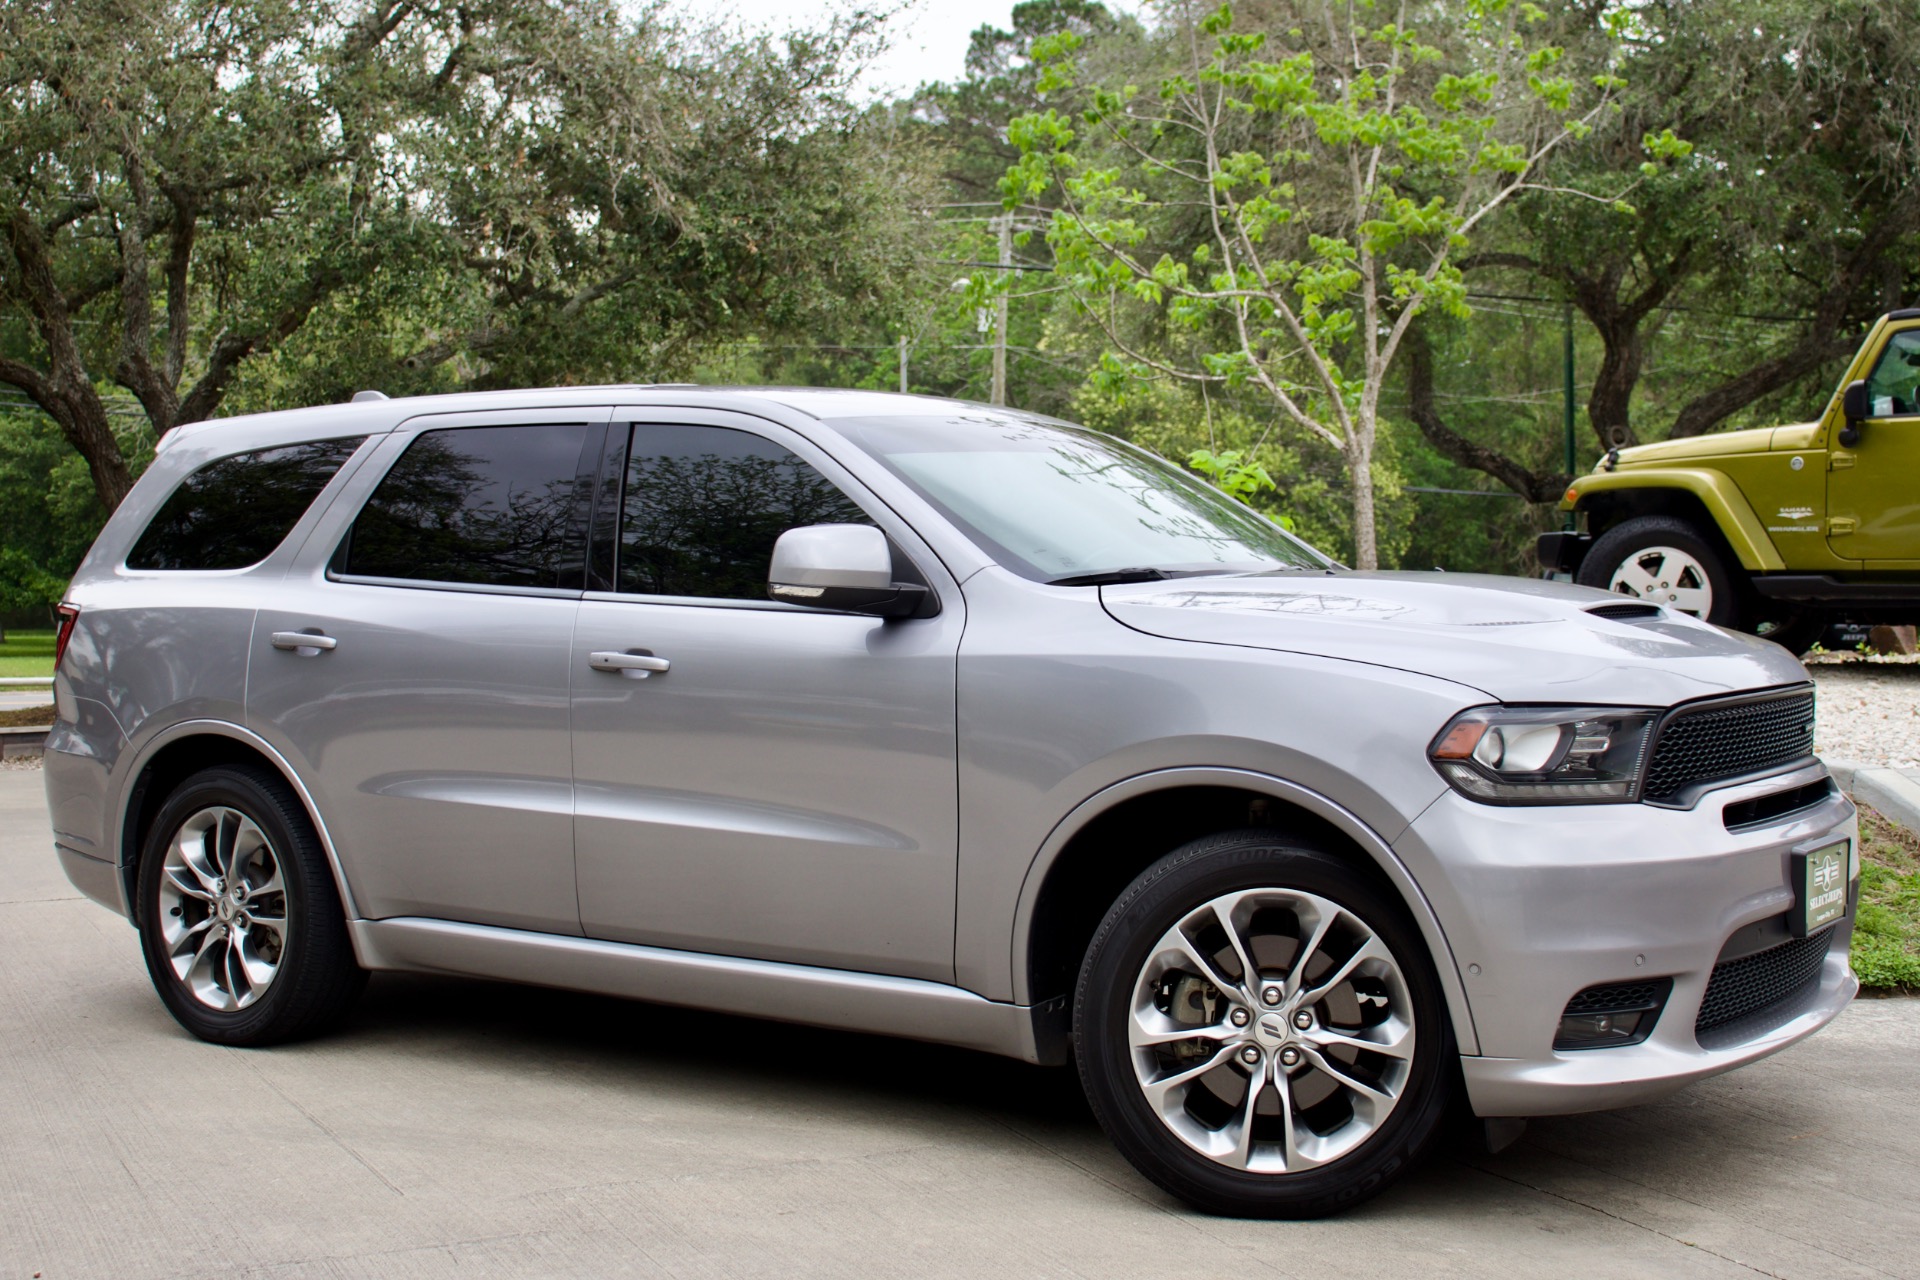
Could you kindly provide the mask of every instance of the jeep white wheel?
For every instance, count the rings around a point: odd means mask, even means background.
[[[1610,591],[1660,605],[1704,619],[1709,616],[1713,605],[1713,590],[1707,569],[1696,557],[1676,547],[1656,545],[1636,551],[1614,569],[1609,585]]]

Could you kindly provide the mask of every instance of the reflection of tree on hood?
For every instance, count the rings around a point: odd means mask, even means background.
[[[756,456],[684,455],[641,455],[637,451],[628,471],[628,492],[621,532],[619,590],[642,594],[763,599],[774,541],[787,529],[821,523],[871,523],[861,511],[806,462],[783,451]]]

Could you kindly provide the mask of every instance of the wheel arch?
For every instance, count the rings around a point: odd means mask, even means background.
[[[1784,570],[1786,566],[1745,497],[1731,479],[1722,472],[1700,468],[1619,471],[1583,476],[1576,483],[1577,500],[1571,509],[1589,514],[1589,532],[1596,537],[1625,520],[1646,515],[1671,515],[1699,525],[1703,533],[1718,540],[1742,568],[1749,572]]]
[[[243,727],[225,721],[195,720],[175,724],[155,735],[142,746],[128,772],[115,825],[118,883],[128,918],[133,920],[139,861],[152,821],[173,789],[188,776],[214,764],[251,763],[268,767],[291,787],[318,836],[348,920],[359,915],[333,841],[315,800],[285,758],[268,742]]]
[[[1226,768],[1180,768],[1149,772],[1113,784],[1085,800],[1061,820],[1031,863],[1021,889],[1014,922],[1011,958],[1017,1003],[1038,1005],[1065,998],[1098,924],[1119,894],[1147,866],[1188,840],[1237,828],[1265,826],[1299,836],[1344,857],[1391,888],[1407,910],[1428,949],[1461,1054],[1478,1053],[1470,1008],[1450,943],[1428,900],[1388,842],[1358,817],[1325,796],[1285,780],[1247,770]]]

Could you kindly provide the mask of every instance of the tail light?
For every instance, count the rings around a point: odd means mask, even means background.
[[[59,618],[55,654],[55,668],[58,669],[66,651],[80,612],[79,607],[68,604],[59,604],[56,609]]]

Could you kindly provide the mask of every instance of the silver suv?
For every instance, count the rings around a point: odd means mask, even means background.
[[[1554,583],[1439,573],[1352,573],[1205,484],[1123,443],[1061,422],[958,402],[854,392],[610,387],[367,402],[226,420],[179,430],[107,525],[67,598],[45,775],[58,855],[76,886],[134,922],[158,995],[189,1032],[219,1044],[260,1045],[316,1032],[342,1014],[371,969],[477,975],[929,1040],[1078,1069],[1098,1120],[1143,1175],[1198,1207],[1240,1215],[1322,1216],[1373,1194],[1416,1158],[1457,1096],[1500,1137],[1525,1117],[1630,1105],[1781,1049],[1829,1022],[1857,990],[1846,960],[1858,885],[1855,813],[1811,752],[1812,686],[1787,652],[1657,607]]]

